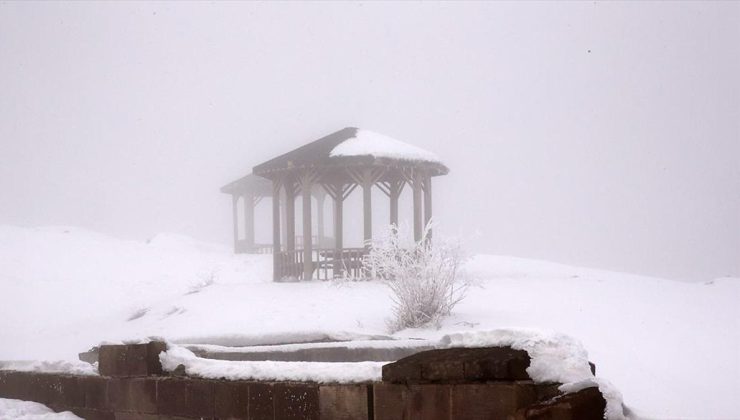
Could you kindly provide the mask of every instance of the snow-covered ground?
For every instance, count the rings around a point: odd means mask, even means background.
[[[0,420],[79,420],[81,419],[68,411],[56,413],[44,405],[38,403],[11,399],[6,399],[0,398]]]
[[[313,340],[327,336],[367,338],[374,335],[387,335],[386,322],[391,303],[385,286],[375,283],[272,283],[270,255],[232,255],[228,247],[206,244],[176,235],[159,235],[147,243],[121,240],[81,229],[60,227],[40,228],[0,227],[0,359],[76,359],[77,353],[103,341],[115,341],[160,336],[174,342],[237,346]],[[392,335],[396,338],[423,338],[435,341],[448,334],[515,327],[561,332],[581,340],[601,377],[607,378],[623,393],[625,404],[642,417],[653,418],[740,419],[740,279],[716,279],[698,284],[595,270],[509,257],[480,255],[474,258],[466,267],[478,283],[440,329],[406,330]]]

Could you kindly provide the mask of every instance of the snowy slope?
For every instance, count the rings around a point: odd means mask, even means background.
[[[159,235],[147,243],[121,240],[76,228],[0,228],[0,359],[75,359],[77,353],[103,341],[115,341],[160,336],[176,342],[227,345],[275,344],[290,338],[307,341],[328,335],[387,335],[385,322],[391,305],[386,289],[378,283],[271,283],[271,256],[233,256],[227,247],[205,244],[177,235]],[[405,330],[395,337],[439,339],[445,334],[513,327],[557,331],[580,339],[596,364],[598,375],[609,379],[623,393],[626,404],[640,415],[652,418],[740,418],[740,321],[740,279],[719,279],[704,283],[688,283],[602,271],[509,257],[477,256],[466,267],[478,283],[440,330]]]
[[[0,420],[79,420],[80,418],[68,411],[56,413],[44,405],[39,403],[12,399],[6,399],[0,398]]]

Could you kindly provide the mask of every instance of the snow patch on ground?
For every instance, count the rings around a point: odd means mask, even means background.
[[[228,361],[199,358],[189,350],[183,347],[170,344],[167,351],[160,354],[160,360],[164,370],[172,372],[182,364],[187,375],[213,379],[277,381],[305,381],[323,383],[360,383],[380,380],[382,366],[388,362],[363,362],[353,363],[331,362],[290,362],[268,361]]]
[[[39,403],[21,400],[0,398],[0,420],[81,420],[81,418],[67,411],[59,413],[55,413],[49,408]]]
[[[415,161],[423,161],[441,163],[439,157],[435,154],[420,148],[372,131],[362,129],[358,129],[354,137],[344,141],[338,145],[330,152],[330,156],[368,156],[397,159]]]

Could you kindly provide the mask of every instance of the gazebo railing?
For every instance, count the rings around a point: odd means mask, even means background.
[[[359,278],[365,276],[363,262],[368,252],[367,248],[344,248],[340,250],[332,249],[312,249],[312,279],[327,280],[338,277],[348,277]],[[304,280],[304,251],[299,249],[292,251],[282,251],[275,256],[277,274],[276,279]]]
[[[251,243],[247,242],[249,241],[239,239],[235,243],[234,245],[236,254],[269,254],[273,252],[273,244]]]
[[[251,253],[256,254],[271,254],[273,251],[273,245],[271,244],[255,244],[252,249]]]

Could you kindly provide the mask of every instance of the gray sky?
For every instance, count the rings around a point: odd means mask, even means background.
[[[444,233],[464,235],[471,250],[520,256],[677,278],[706,279],[740,272],[740,3],[379,3],[0,3],[0,225],[76,225],[124,237],[144,239],[160,232],[178,232],[205,240],[231,243],[230,199],[217,191],[220,186],[248,172],[253,165],[345,126],[368,128],[438,153],[452,170],[435,184],[435,213]]]

